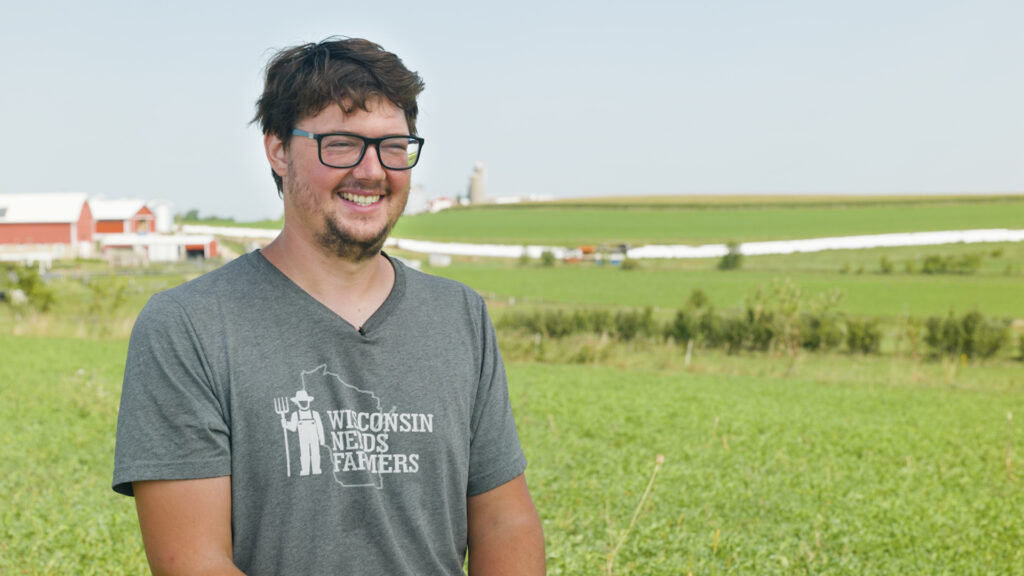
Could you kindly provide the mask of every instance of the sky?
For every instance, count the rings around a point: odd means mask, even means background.
[[[334,35],[368,38],[399,55],[427,84],[420,101],[419,135],[427,139],[412,181],[429,197],[465,195],[474,164],[484,163],[489,195],[542,195],[556,198],[664,194],[847,194],[1024,193],[1024,33],[1024,3],[1018,0],[698,1],[521,1],[500,3],[396,0],[392,2],[223,2],[183,0],[173,2],[40,0],[4,3],[0,25],[0,114],[2,118],[0,193],[77,191],[114,198],[163,199],[176,210],[248,220],[279,217],[282,210],[265,158],[260,130],[249,123],[262,87],[263,67],[276,50]]]

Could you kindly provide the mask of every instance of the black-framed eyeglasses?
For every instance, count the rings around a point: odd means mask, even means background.
[[[380,164],[385,168],[393,170],[407,170],[413,168],[418,162],[425,139],[415,136],[399,135],[371,138],[349,133],[332,133],[316,134],[293,128],[292,134],[316,140],[318,144],[318,153],[321,163],[327,166],[337,168],[348,168],[358,165],[362,160],[368,145],[372,145],[376,150]]]

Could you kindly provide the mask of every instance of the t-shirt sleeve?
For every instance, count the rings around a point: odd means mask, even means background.
[[[128,351],[117,426],[113,488],[118,494],[133,495],[133,481],[207,478],[230,474],[230,437],[223,404],[217,393],[202,344],[184,308],[168,294],[158,294],[151,298],[139,316],[133,329]]]
[[[481,299],[482,317],[481,329],[483,349],[479,385],[471,419],[470,465],[467,495],[471,496],[488,491],[510,481],[523,473],[526,467],[526,460],[521,447],[510,403],[505,369],[497,344],[494,328]]]

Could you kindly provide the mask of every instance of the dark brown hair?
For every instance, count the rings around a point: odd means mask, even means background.
[[[267,65],[264,91],[257,102],[257,111],[252,123],[259,123],[264,134],[272,133],[281,139],[286,147],[290,141],[291,132],[299,120],[315,115],[331,104],[339,104],[347,114],[358,108],[368,112],[368,106],[375,98],[384,97],[404,112],[411,134],[416,135],[415,125],[418,109],[416,98],[425,86],[417,73],[409,70],[395,54],[385,51],[381,46],[364,39],[331,37],[319,42],[286,48],[277,53]],[[282,179],[271,170],[280,195],[282,191]]]

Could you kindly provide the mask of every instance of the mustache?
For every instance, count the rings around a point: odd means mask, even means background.
[[[360,192],[383,195],[391,195],[391,188],[385,182],[371,183],[348,177],[341,182],[333,191],[336,195],[342,192]]]

